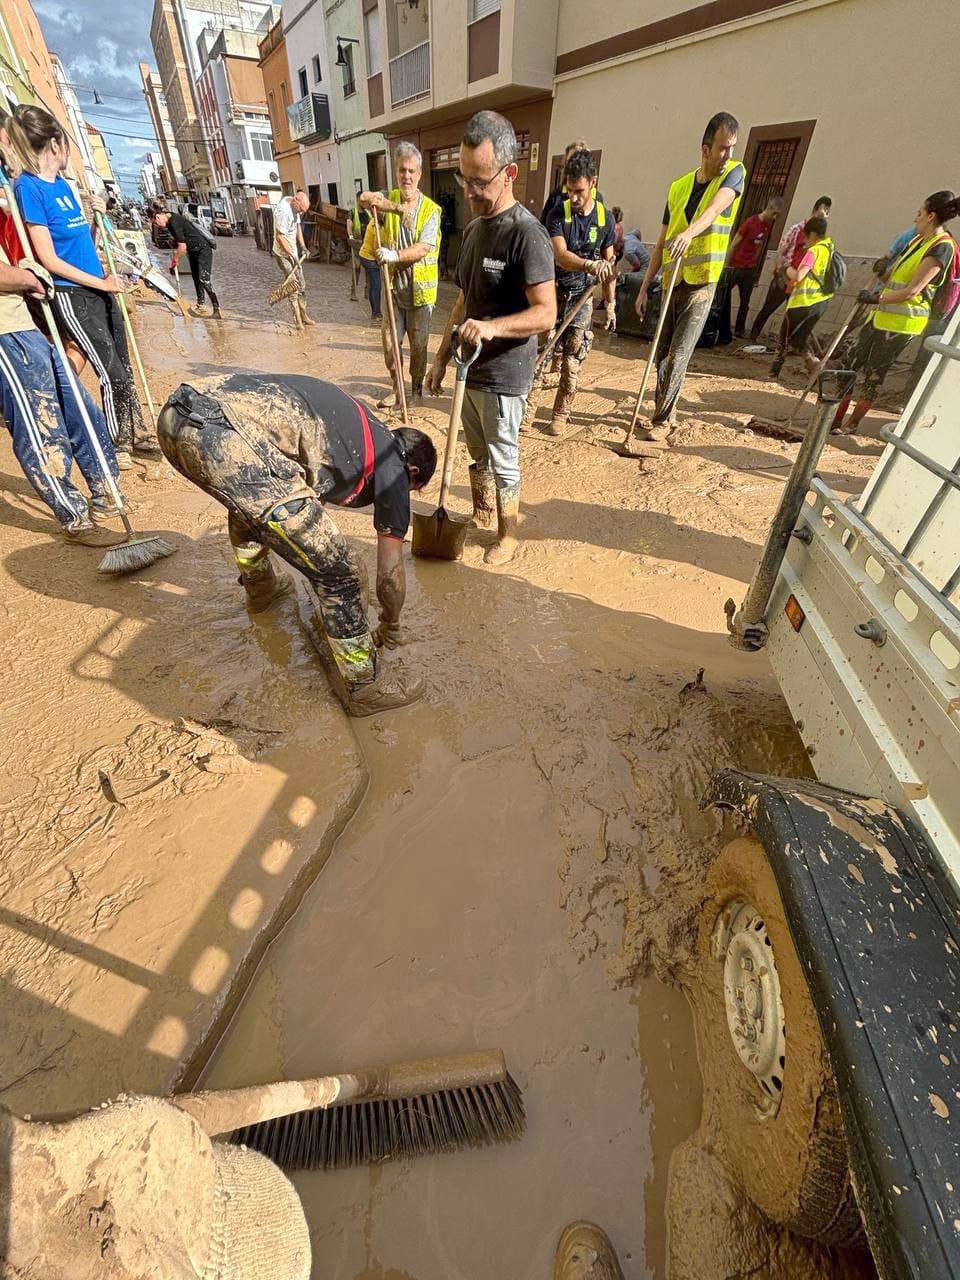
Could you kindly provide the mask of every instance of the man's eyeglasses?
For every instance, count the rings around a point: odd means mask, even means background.
[[[458,184],[461,188],[479,193],[483,192],[512,162],[509,162],[504,165],[491,177],[487,179],[469,178],[465,177],[458,169],[455,173],[455,178]]]

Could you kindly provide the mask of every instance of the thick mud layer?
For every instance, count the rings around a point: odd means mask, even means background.
[[[701,1086],[688,1007],[676,987],[696,980],[696,920],[706,870],[724,840],[717,817],[698,808],[710,771],[726,764],[795,775],[809,770],[763,657],[735,653],[724,636],[723,600],[741,597],[795,448],[744,431],[751,414],[787,413],[791,401],[748,360],[697,356],[671,449],[657,464],[624,461],[602,445],[623,427],[617,408],[637,385],[643,345],[600,337],[583,371],[571,442],[549,440],[535,425],[524,441],[521,550],[504,570],[483,566],[484,539],[472,534],[460,564],[408,562],[407,644],[396,658],[427,679],[426,701],[402,712],[348,725],[326,688],[293,600],[255,622],[245,615],[219,506],[161,467],[125,479],[141,524],[174,540],[179,554],[138,579],[104,584],[76,549],[61,547],[9,455],[4,455],[5,652],[21,656],[12,686],[22,693],[6,714],[5,838],[20,896],[2,942],[16,1037],[4,1063],[7,1098],[26,1111],[83,1103],[118,1087],[167,1088],[196,1060],[247,984],[245,966],[323,861],[331,839],[364,797],[317,882],[266,957],[207,1077],[207,1084],[244,1083],[484,1046],[502,1046],[526,1096],[529,1134],[513,1147],[297,1180],[312,1229],[315,1275],[364,1280],[548,1276],[560,1229],[576,1217],[607,1227],[629,1278],[667,1276],[667,1171],[672,1151],[698,1127]],[[137,314],[158,401],[178,383],[236,368],[315,373],[371,399],[387,390],[378,332],[348,295],[347,270],[312,266],[306,273],[316,328],[298,336],[264,304],[276,281],[268,257],[243,240],[220,247],[214,273],[227,320],[182,319],[151,303]],[[822,473],[845,494],[860,487],[879,445],[847,439],[826,452]],[[375,552],[369,513],[337,513],[337,523],[372,569]],[[417,412],[417,422],[442,442],[448,396]],[[87,827],[114,803],[98,786],[103,772],[120,801],[107,832]],[[467,510],[466,457],[459,458],[451,507]],[[422,496],[435,507],[437,481]]]

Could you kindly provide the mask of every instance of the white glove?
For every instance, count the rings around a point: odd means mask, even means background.
[[[605,332],[615,332],[616,328],[616,308],[614,302],[605,302],[605,323],[603,327]]]
[[[376,251],[377,260],[380,265],[393,265],[398,263],[399,259],[399,254],[397,250],[385,247],[382,247]]]

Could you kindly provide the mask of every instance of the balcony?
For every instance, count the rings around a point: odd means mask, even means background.
[[[328,98],[326,94],[310,93],[286,108],[290,136],[293,141],[303,143],[329,140],[332,136],[332,125]]]
[[[430,63],[430,41],[427,40],[389,61],[391,100],[392,107],[396,108],[429,95],[431,86]]]

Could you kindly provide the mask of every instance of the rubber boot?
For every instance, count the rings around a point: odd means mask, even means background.
[[[834,419],[829,430],[832,433],[840,434],[843,430],[843,420],[852,400],[852,395],[847,394],[838,404]]]
[[[545,389],[554,389],[558,387],[560,382],[563,352],[558,345],[554,347],[549,368],[543,377],[540,385]]]
[[[303,326],[313,326],[317,323],[309,317],[306,307],[305,298],[301,295],[297,295],[296,300],[299,311],[300,320]]]
[[[484,560],[488,564],[497,566],[505,564],[512,560],[517,546],[517,533],[519,514],[519,485],[509,489],[498,489],[496,494],[498,525],[498,541],[485,552]]]
[[[364,635],[350,638],[328,638],[329,647],[345,689],[342,701],[346,712],[353,717],[365,717],[409,705],[422,697],[425,687],[422,679],[411,678],[385,664],[377,653],[372,636],[368,630]]]
[[[293,585],[288,575],[277,572],[267,553],[255,566],[241,569],[238,581],[244,588],[248,610],[252,613],[260,613],[266,611],[278,600],[290,594]]]
[[[578,385],[578,371],[572,371],[565,367],[561,373],[560,385],[555,400],[551,419],[544,429],[548,434],[555,437],[562,435],[564,429],[568,424]]]
[[[473,462],[469,467],[470,484],[473,502],[473,522],[478,529],[487,530],[494,528],[496,493],[493,471]]]
[[[580,1221],[570,1224],[562,1233],[556,1250],[552,1280],[624,1280],[622,1270],[616,1253],[609,1238],[601,1228],[590,1222]]]

